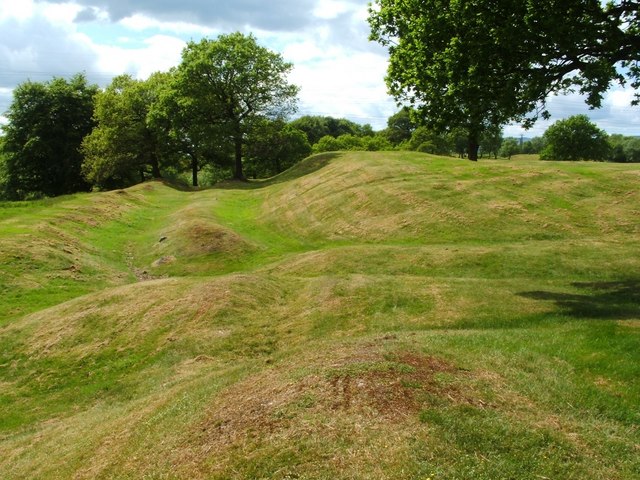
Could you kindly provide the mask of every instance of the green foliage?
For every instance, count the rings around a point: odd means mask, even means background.
[[[448,137],[452,145],[455,152],[459,157],[459,158],[463,158],[468,152],[468,134],[466,130],[462,128],[458,127],[449,132]]]
[[[4,148],[4,136],[0,135],[0,199],[2,199],[5,193],[6,177],[6,156]]]
[[[310,144],[314,145],[319,142],[322,137],[329,136],[336,138],[343,135],[364,136],[373,136],[374,132],[370,125],[361,125],[344,118],[336,118],[328,116],[302,116],[290,122],[291,126],[305,133]]]
[[[482,133],[480,140],[480,150],[483,155],[486,153],[490,158],[492,154],[497,160],[499,150],[503,141],[503,131],[501,127],[493,125]]]
[[[610,147],[607,141],[607,134],[590,121],[586,115],[577,115],[556,122],[547,129],[544,135],[546,145],[541,153],[540,158],[544,160],[606,160],[610,153]]]
[[[405,107],[387,119],[387,128],[382,133],[389,141],[392,145],[396,146],[411,139],[412,135],[417,127],[411,116],[411,111],[409,108]]]
[[[373,130],[369,124],[361,125],[344,118],[324,117],[327,124],[328,134],[337,138],[343,135],[364,136],[369,136],[373,135]]]
[[[305,133],[280,119],[274,120],[263,118],[255,121],[248,136],[245,163],[245,169],[247,176],[255,178],[262,178],[274,176],[291,167],[310,154],[312,150]]]
[[[362,139],[356,135],[350,134],[343,134],[336,138],[340,146],[340,150],[355,151],[360,151],[364,150],[363,143]]]
[[[100,188],[106,189],[126,187],[143,180],[147,176],[161,178],[161,165],[166,166],[173,162],[171,142],[168,130],[163,125],[155,124],[150,121],[150,112],[159,95],[163,85],[168,81],[167,75],[157,73],[145,81],[137,80],[128,75],[117,76],[108,87],[96,97],[95,117],[97,126],[90,135],[86,137],[82,145],[84,155],[83,172],[89,181]]]
[[[539,154],[545,146],[545,142],[543,137],[534,137],[524,142],[522,146],[522,152],[520,153],[527,154]]]
[[[417,110],[424,123],[437,132],[444,132],[457,127],[466,131],[468,138],[467,151],[470,159],[476,160],[481,136],[485,130],[499,126],[510,120],[522,118],[534,106],[529,102],[521,106],[514,94],[515,82],[503,72],[510,69],[517,55],[503,56],[499,49],[502,39],[498,34],[502,28],[510,28],[509,19],[495,15],[495,5],[480,1],[453,2],[445,8],[438,0],[399,2],[391,0],[378,0],[370,11],[371,38],[389,47],[390,59],[387,81],[390,93],[398,100],[409,104]],[[517,15],[521,9],[517,9],[509,15]],[[491,25],[495,28],[487,31],[487,25]]]
[[[199,42],[189,42],[182,55],[182,61],[176,72],[176,90],[180,103],[187,106],[195,121],[191,128],[202,132],[206,131],[209,125],[215,126],[218,141],[227,145],[234,153],[234,177],[238,179],[244,178],[242,162],[245,140],[255,119],[260,117],[283,118],[296,110],[298,87],[289,84],[286,77],[292,68],[292,64],[284,61],[281,55],[260,46],[252,35],[246,36],[238,32],[227,35],[221,35],[214,40],[204,39]]]
[[[338,139],[330,135],[325,135],[315,144],[313,145],[313,149],[314,153],[329,152],[338,151],[342,149],[342,143]]]
[[[422,126],[414,130],[407,145],[410,150],[439,155],[449,155],[453,148],[450,137],[446,135],[439,134],[427,127]]]
[[[324,136],[330,135],[327,117],[317,116],[302,116],[290,122],[291,126],[305,133],[310,145],[315,145]]]
[[[636,89],[640,84],[640,50],[637,46],[640,39],[640,17],[637,1],[622,0],[607,2],[576,0],[549,3],[532,0],[500,0],[492,2],[473,0],[462,2],[376,0],[370,10],[371,38],[389,47],[390,59],[387,81],[390,93],[400,101],[407,102],[418,110],[427,124],[439,131],[457,127],[467,130],[469,137],[469,157],[474,160],[478,141],[485,129],[520,120],[529,127],[539,115],[549,118],[544,103],[550,93],[566,91],[575,86],[586,96],[589,106],[600,107],[603,93],[612,82],[629,83]],[[617,65],[625,67],[618,72]],[[637,93],[635,103],[640,99]]]
[[[364,150],[369,151],[388,151],[393,149],[393,146],[386,137],[386,136],[380,133],[378,133],[372,136],[367,136],[362,139],[363,145]]]
[[[627,140],[625,142],[623,149],[626,158],[626,162],[640,163],[640,138],[635,137]]]
[[[611,149],[610,160],[614,162],[625,163],[636,163],[640,162],[640,137],[627,137],[616,134],[609,136],[609,142]]]
[[[504,139],[498,153],[500,157],[506,158],[510,159],[513,155],[520,153],[520,147],[519,142],[514,138],[510,137],[505,139]]]
[[[89,186],[83,178],[81,172],[82,157],[78,149],[83,139],[94,126],[92,117],[97,86],[88,84],[84,76],[79,74],[68,80],[56,78],[46,83],[26,82],[15,88],[13,101],[7,114],[9,124],[3,127],[5,134],[2,148],[4,159],[4,195],[10,199],[24,199],[42,195],[53,196],[88,190]]]
[[[159,93],[157,101],[152,104],[149,115],[149,119],[152,125],[168,131],[171,143],[180,159],[190,164],[192,186],[196,187],[200,185],[199,176],[203,169],[206,177],[205,184],[218,175],[210,176],[211,172],[222,172],[230,169],[233,165],[233,144],[229,140],[229,136],[225,126],[219,122],[211,121],[211,112],[202,108],[199,99],[187,96],[183,90],[183,80],[175,69],[170,71],[168,80]]]
[[[336,138],[330,135],[322,137],[313,147],[313,152],[317,153],[339,151],[379,151],[390,150],[393,148],[384,135],[364,136],[358,136],[351,134],[343,134]]]

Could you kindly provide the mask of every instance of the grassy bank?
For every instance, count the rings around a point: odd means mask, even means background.
[[[541,162],[531,159],[471,162],[411,153],[351,153],[316,156],[271,181],[233,184],[198,192],[181,192],[156,182],[127,190],[0,206],[0,477],[5,478],[209,478],[444,479],[637,478],[640,474],[640,275],[640,169],[635,165]]]

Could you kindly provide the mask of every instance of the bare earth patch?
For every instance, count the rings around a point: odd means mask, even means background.
[[[305,375],[291,371],[299,366],[274,369],[250,378],[232,387],[215,400],[204,417],[191,428],[191,432],[184,441],[184,448],[176,451],[171,463],[176,468],[194,478],[208,477],[212,472],[227,472],[233,459],[233,452],[251,450],[255,454],[260,454],[261,448],[280,443],[291,445],[292,438],[300,435],[338,444],[342,430],[352,428],[362,431],[371,429],[380,433],[381,437],[414,431],[419,428],[418,413],[429,406],[429,399],[438,398],[446,402],[475,405],[481,408],[486,405],[471,389],[464,386],[472,374],[440,358],[415,352],[401,351],[390,355],[382,353],[378,345],[367,345],[363,348],[337,352],[331,362],[321,353],[308,362]],[[338,464],[345,460],[340,452],[333,460]],[[404,439],[394,447],[403,450],[407,445]],[[365,437],[362,442],[370,442],[372,437]]]

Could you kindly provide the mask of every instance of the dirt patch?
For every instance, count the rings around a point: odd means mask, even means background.
[[[382,417],[391,420],[398,420],[416,413],[427,406],[431,397],[445,398],[454,403],[483,404],[462,392],[458,379],[468,374],[442,359],[417,353],[403,352],[391,361],[387,360],[358,364],[348,367],[345,373],[331,373],[328,377],[328,406],[334,410],[346,410],[366,416]]]
[[[326,360],[317,358],[304,369],[313,371],[291,381],[296,375],[282,366],[248,379],[234,386],[216,400],[203,420],[193,426],[190,437],[174,462],[176,466],[189,464],[194,467],[210,454],[222,458],[221,453],[230,448],[238,448],[247,443],[266,441],[271,438],[287,438],[309,428],[331,430],[337,418],[364,426],[377,425],[381,428],[395,428],[416,420],[420,411],[430,406],[430,399],[437,398],[444,402],[462,403],[485,406],[465,385],[465,379],[472,374],[443,359],[414,352],[400,352],[391,356],[385,355],[368,345],[367,349],[353,351],[347,355],[342,355],[329,365],[315,363]]]

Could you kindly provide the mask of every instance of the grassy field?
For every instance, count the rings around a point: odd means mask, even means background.
[[[411,153],[346,153],[315,156],[270,181],[223,185],[206,191],[183,192],[155,182],[120,191],[0,206],[0,478],[291,479],[640,479],[640,165],[541,162],[531,159],[471,162]]]

